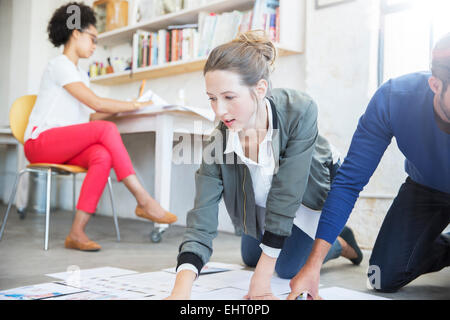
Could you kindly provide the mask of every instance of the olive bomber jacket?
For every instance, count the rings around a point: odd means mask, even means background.
[[[269,99],[272,109],[273,130],[272,144],[276,167],[266,204],[264,230],[258,230],[257,213],[252,182],[248,167],[239,160],[235,153],[228,155],[224,154],[228,129],[221,121],[212,134],[204,151],[202,164],[195,174],[196,194],[193,209],[188,212],[186,222],[186,230],[179,251],[177,266],[186,263],[193,264],[198,270],[198,275],[203,266],[208,262],[213,250],[212,240],[217,236],[218,220],[218,208],[222,195],[227,210],[237,233],[243,232],[257,239],[263,234],[262,243],[273,248],[282,248],[285,239],[290,236],[296,212],[302,204],[314,210],[321,210],[330,189],[330,168],[332,164],[332,153],[328,141],[319,135],[317,124],[318,109],[314,101],[307,94],[291,89],[274,89]]]

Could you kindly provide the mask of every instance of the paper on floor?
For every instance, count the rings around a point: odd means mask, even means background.
[[[46,274],[46,276],[52,277],[57,279],[66,280],[79,277],[80,279],[99,278],[105,278],[114,277],[132,274],[136,274],[136,271],[118,268],[112,267],[103,267],[88,269],[80,269],[73,265],[73,268],[69,267],[69,271],[57,273],[50,274]]]
[[[61,284],[53,283],[42,283],[44,284],[39,284],[1,291],[0,292],[0,300],[32,300],[43,299],[53,297],[81,292],[82,290],[78,288],[69,287]]]
[[[243,266],[235,264],[230,264],[218,262],[208,262],[202,269],[200,273],[201,275],[206,274],[229,271],[234,270],[239,270],[244,268]],[[162,270],[168,272],[172,273],[176,273],[176,269],[177,268],[174,267],[170,268],[164,269]]]
[[[247,294],[247,290],[244,290],[236,288],[230,287],[226,287],[228,288],[223,288],[203,293],[192,293],[191,298],[193,300],[244,300],[244,296]]]
[[[392,300],[390,299],[370,294],[360,292],[343,288],[337,287],[330,287],[319,290],[319,294],[323,299],[328,300]]]
[[[104,300],[131,299],[138,300],[163,299],[169,296],[174,286],[176,274],[170,270],[144,273],[140,273],[130,270],[108,267],[83,270],[76,270],[48,275],[62,280],[54,282],[7,290],[0,292],[0,299],[41,299],[74,300]],[[212,270],[226,269],[230,271],[207,273],[202,273],[193,285],[191,297],[192,300],[242,300],[248,291],[253,271],[241,270],[243,266],[219,263],[210,263],[207,269]],[[379,300],[385,298],[374,295],[337,287],[319,289],[319,295],[323,298],[329,300]],[[284,300],[290,292],[289,280],[279,278],[274,276],[271,281],[272,294]]]
[[[66,282],[63,284],[76,286],[84,290],[105,295],[109,294],[127,299],[142,298],[150,295],[163,294],[167,295],[173,287],[175,279],[175,274],[159,271],[161,272],[139,273],[117,277],[105,278],[92,278],[84,279],[77,284]]]

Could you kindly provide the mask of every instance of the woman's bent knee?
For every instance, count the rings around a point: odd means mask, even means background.
[[[288,266],[276,266],[275,270],[278,276],[282,279],[291,279],[297,274],[299,270],[293,268]]]
[[[96,145],[92,147],[91,146],[92,150],[90,154],[90,164],[101,164],[106,167],[111,168],[112,164],[112,159],[111,155],[107,149],[100,145]]]

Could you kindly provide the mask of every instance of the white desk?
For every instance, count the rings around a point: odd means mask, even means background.
[[[164,209],[170,211],[170,192],[171,170],[174,134],[193,134],[195,139],[202,140],[202,136],[208,136],[215,128],[214,122],[208,120],[194,113],[185,111],[159,111],[155,112],[135,115],[126,115],[118,116],[108,119],[116,124],[121,134],[145,132],[155,132],[156,136],[155,151],[155,200],[159,202]],[[167,225],[162,225],[154,224],[160,235],[167,227]],[[200,148],[193,151],[200,154],[200,160],[202,150]],[[153,239],[154,232],[151,239],[158,243],[157,239]],[[201,142],[193,145],[202,145]],[[198,159],[198,154],[194,157]]]
[[[13,136],[10,128],[0,128],[0,144],[9,145],[15,145],[17,152],[17,172],[18,172],[25,168],[27,164],[27,161],[25,157],[23,149],[23,145],[18,142]],[[28,179],[21,179],[17,192],[16,197],[16,207],[22,209],[26,207],[27,197],[28,183]],[[9,200],[9,196],[8,194],[7,200]]]

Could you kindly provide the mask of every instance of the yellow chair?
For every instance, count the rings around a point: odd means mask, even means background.
[[[76,195],[76,174],[87,172],[87,169],[79,166],[61,164],[43,163],[34,163],[27,165],[27,168],[17,173],[15,181],[8,205],[6,213],[4,217],[0,232],[0,242],[2,239],[10,209],[15,198],[17,186],[21,176],[27,172],[38,172],[47,171],[46,212],[46,220],[45,233],[44,250],[48,250],[49,225],[50,219],[50,205],[51,179],[52,175],[73,175],[73,210],[75,213]],[[27,95],[19,98],[13,103],[10,112],[10,125],[13,136],[22,144],[24,143],[24,134],[28,124],[28,120],[35,103],[37,95]],[[108,181],[108,186],[112,209],[116,233],[117,241],[120,241],[120,234],[117,216],[115,211],[113,198],[111,178],[109,176]]]

